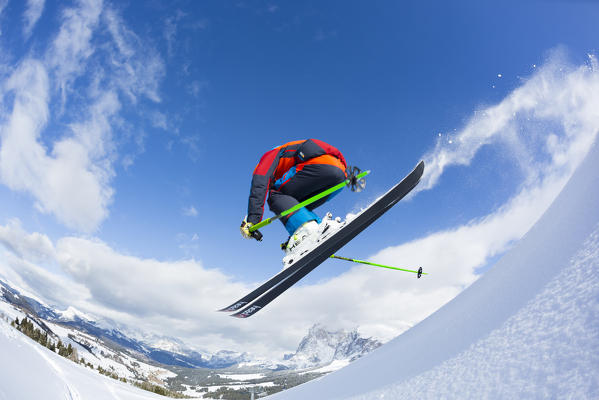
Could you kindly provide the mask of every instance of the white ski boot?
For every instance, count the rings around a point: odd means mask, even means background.
[[[340,217],[333,218],[332,214],[328,211],[319,226],[319,236],[318,241],[319,243],[327,239],[339,230],[346,225],[346,221],[342,221]]]
[[[284,248],[285,254],[283,258],[283,269],[285,269],[310,251],[315,246],[319,231],[319,225],[314,219],[305,223],[296,230],[290,237]]]
[[[283,258],[283,269],[288,268],[292,263],[296,262],[334,234],[347,223],[339,217],[333,218],[331,213],[327,213],[320,224],[317,224],[316,221],[310,221],[304,224],[292,235],[284,246],[285,255]]]

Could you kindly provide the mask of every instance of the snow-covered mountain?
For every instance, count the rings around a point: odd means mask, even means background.
[[[106,319],[102,319],[84,313],[71,306],[63,311],[50,306],[33,297],[23,295],[20,290],[0,280],[0,300],[16,307],[29,315],[47,323],[53,323],[111,343],[153,361],[167,365],[192,368],[223,368],[251,360],[249,354],[225,350],[214,353],[197,351],[187,346],[178,339],[161,336],[144,334]]]
[[[382,344],[378,340],[361,338],[357,331],[332,331],[321,325],[314,325],[300,343],[295,353],[285,356],[284,361],[255,358],[246,353],[223,350],[213,353],[201,353],[191,349],[178,339],[149,334],[80,311],[73,307],[61,310],[45,304],[33,294],[28,294],[0,279],[0,322],[4,323],[5,340],[15,336],[11,330],[29,330],[28,336],[39,342],[40,336],[49,338],[41,341],[41,345],[31,341],[41,354],[51,349],[50,355],[59,357],[60,351],[53,349],[59,343],[72,350],[72,354],[62,355],[81,365],[95,370],[116,379],[139,385],[151,384],[166,390],[175,390],[192,397],[203,397],[205,393],[217,391],[222,387],[243,392],[248,386],[273,392],[317,378],[343,367]],[[0,387],[6,377],[0,374]],[[222,373],[212,374],[213,369],[219,369]],[[31,335],[33,329],[40,332]],[[42,360],[48,360],[47,354]]]
[[[375,339],[367,338],[362,338],[359,334],[357,329],[350,331],[341,330],[337,331],[329,331],[322,325],[316,324],[309,331],[307,335],[303,338],[294,354],[286,355],[285,359],[289,367],[296,369],[312,368],[327,365],[335,361],[345,361],[350,362],[359,358],[383,344]]]

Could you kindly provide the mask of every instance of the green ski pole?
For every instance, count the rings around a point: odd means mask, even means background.
[[[330,257],[331,258],[339,259],[348,261],[358,263],[374,266],[384,268],[402,271],[416,273],[418,278],[419,278],[423,275],[429,275],[426,273],[422,272],[422,267],[420,267],[417,271],[400,268],[383,265],[370,262],[343,257],[332,254]]]
[[[279,214],[272,217],[266,219],[250,227],[249,230],[252,233],[263,227],[304,207],[336,191],[341,189],[345,186],[351,183],[351,179],[346,179],[345,181],[338,184],[294,206],[289,209],[284,211]],[[370,173],[370,169],[362,172],[353,178],[358,180],[364,177]],[[258,234],[252,236],[258,240],[261,240],[262,235],[258,233]]]

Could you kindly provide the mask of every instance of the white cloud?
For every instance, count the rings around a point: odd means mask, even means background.
[[[37,211],[54,215],[60,222],[70,228],[86,232],[93,232],[108,215],[114,192],[111,185],[115,174],[114,165],[118,159],[118,145],[127,137],[134,137],[139,152],[143,152],[144,131],[122,135],[116,140],[113,129],[123,129],[119,115],[127,100],[137,108],[138,99],[143,96],[155,102],[161,101],[158,89],[164,73],[163,63],[155,51],[127,28],[119,15],[100,0],[78,0],[73,7],[64,9],[61,14],[60,25],[40,60],[29,56],[10,68],[8,78],[0,82],[2,90],[0,98],[0,182],[14,190],[26,192],[33,196]],[[31,29],[42,13],[44,2],[29,1],[25,17],[33,24],[25,29]],[[122,165],[127,167],[132,164],[134,155],[123,156]]]
[[[65,307],[71,305],[84,312],[109,318],[151,332],[185,338],[195,337],[194,342],[204,348],[222,350],[225,344],[233,348],[232,338],[227,337],[229,327],[234,330],[235,320],[214,311],[222,306],[223,301],[231,299],[250,287],[232,281],[230,277],[215,269],[207,269],[198,262],[190,260],[174,261],[161,261],[136,257],[116,251],[100,240],[65,236],[54,243],[44,234],[24,232],[18,221],[14,220],[0,227],[0,243],[8,250],[0,262],[0,275],[31,293],[36,293],[51,302]],[[51,273],[49,266],[55,266]]]
[[[193,80],[188,86],[187,84],[187,92],[193,96],[193,97],[198,98],[200,94],[201,94],[203,90],[209,86],[208,82],[204,81]]]
[[[77,2],[80,7],[65,9],[62,14],[62,24],[46,56],[46,63],[55,70],[56,84],[63,96],[63,103],[65,102],[67,93],[76,78],[85,72],[86,61],[91,57],[95,50],[91,43],[93,33],[97,28],[103,5],[102,0],[81,0]]]
[[[8,3],[8,0],[0,0],[0,15],[1,15]]]
[[[111,172],[104,158],[106,152],[102,137],[109,128],[107,118],[118,109],[118,102],[113,96],[105,95],[92,106],[90,120],[80,123],[73,123],[71,127],[75,131],[74,135],[57,141],[49,154],[40,141],[41,134],[47,123],[49,114],[48,105],[49,95],[47,71],[39,61],[27,60],[21,64],[4,85],[6,92],[13,92],[15,96],[13,107],[6,124],[0,126],[2,134],[2,145],[0,149],[0,177],[3,183],[14,190],[27,191],[36,198],[36,207],[42,212],[54,214],[68,226],[87,231],[93,230],[106,216],[108,204],[113,192],[106,184],[110,177]]]
[[[135,103],[139,96],[144,96],[154,102],[160,102],[159,87],[161,80],[165,74],[165,66],[155,49],[147,45],[132,31],[128,29],[121,16],[111,9],[106,9],[104,13],[104,19],[109,33],[117,49],[107,54],[111,59],[111,78],[116,86],[128,97],[131,102]]]
[[[149,118],[151,123],[153,127],[162,129],[163,130],[167,131],[168,129],[168,125],[167,118],[165,114],[158,111],[153,111],[155,112],[150,113]]]
[[[188,155],[193,162],[197,162],[200,158],[202,153],[201,140],[200,136],[197,134],[188,135],[181,137],[180,141],[183,145],[187,147]]]
[[[184,216],[195,217],[199,216],[198,215],[198,212],[196,208],[194,206],[191,206],[183,208],[182,212]]]
[[[42,262],[46,260],[55,258],[55,253],[53,244],[47,236],[39,233],[33,233],[29,234],[24,231],[18,219],[11,219],[6,226],[0,226],[0,242],[13,253],[24,260],[35,262]]]
[[[176,43],[176,37],[178,29],[178,24],[180,20],[188,15],[182,11],[178,9],[173,16],[166,17],[164,31],[163,35],[167,43],[167,50],[169,57],[172,57],[174,52],[174,47]]]
[[[45,5],[45,0],[27,0],[27,7],[24,13],[24,27],[23,29],[25,38],[29,38],[31,34],[34,27],[41,16]]]

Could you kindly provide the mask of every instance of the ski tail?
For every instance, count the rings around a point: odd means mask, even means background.
[[[237,311],[241,308],[250,303],[254,300],[259,297],[270,289],[277,284],[289,276],[294,270],[292,265],[291,267],[284,270],[279,273],[245,296],[228,306],[217,311],[220,312],[233,312]]]

